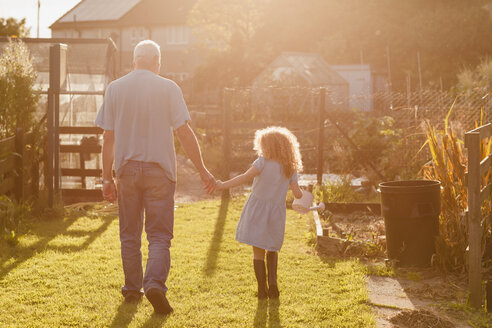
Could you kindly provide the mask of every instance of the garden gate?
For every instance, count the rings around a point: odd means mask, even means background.
[[[47,149],[46,156],[45,181],[48,192],[49,207],[53,206],[55,199],[59,198],[64,204],[83,201],[102,201],[102,196],[98,181],[102,174],[97,157],[94,161],[96,168],[86,168],[86,162],[92,159],[92,155],[101,153],[100,137],[102,133],[102,129],[93,126],[97,105],[96,95],[102,101],[105,86],[117,76],[115,58],[116,49],[111,39],[67,39],[61,40],[45,39],[44,42],[62,41],[65,43],[55,42],[49,48],[49,90],[40,92],[47,96]],[[60,114],[62,105],[60,100],[60,96],[69,97],[69,101],[64,103],[63,119]],[[90,189],[86,181],[88,177],[96,178]],[[92,97],[90,107],[82,97]],[[78,162],[71,157],[74,153],[78,158]],[[76,96],[80,97],[74,100]]]

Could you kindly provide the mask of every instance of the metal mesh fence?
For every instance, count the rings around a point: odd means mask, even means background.
[[[436,90],[426,90],[421,92],[391,92],[377,93],[369,97],[359,96],[344,100],[331,99],[328,91],[325,113],[324,131],[325,137],[324,147],[325,167],[330,172],[355,174],[353,175],[371,174],[363,164],[364,160],[373,161],[379,171],[389,178],[402,178],[416,175],[422,165],[430,159],[430,155],[424,145],[426,138],[424,126],[426,121],[439,130],[444,128],[444,122],[447,116],[450,126],[461,136],[481,121],[486,122],[490,116],[492,108],[491,97],[481,90],[475,90],[464,92],[447,92]],[[285,126],[292,130],[299,140],[305,166],[307,172],[315,172],[317,164],[317,142],[319,122],[318,117],[320,88],[285,88],[239,89],[233,90],[231,99],[224,106],[232,112],[232,121],[236,123],[233,133],[240,136],[233,141],[233,148],[239,161],[241,157],[254,158],[253,141],[255,128],[271,125]],[[362,110],[356,106],[349,108],[342,108],[340,104],[357,104],[357,100],[361,102],[361,108],[366,109],[371,105],[372,110]],[[237,165],[238,169],[247,168],[250,162]],[[217,147],[217,140],[213,139],[213,146]]]

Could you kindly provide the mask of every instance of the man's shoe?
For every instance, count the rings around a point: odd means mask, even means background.
[[[142,299],[143,293],[139,291],[130,291],[125,293],[124,298],[126,303],[138,303]]]
[[[145,295],[146,297],[152,305],[156,314],[166,315],[172,313],[173,309],[170,305],[164,293],[160,290],[156,288],[150,288]]]

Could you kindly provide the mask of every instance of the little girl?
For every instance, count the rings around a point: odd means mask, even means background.
[[[255,275],[258,283],[258,298],[279,298],[279,291],[277,285],[277,272],[278,252],[283,244],[285,228],[286,214],[285,204],[287,191],[289,186],[296,198],[302,198],[302,192],[298,184],[297,171],[302,171],[302,162],[297,139],[288,129],[280,127],[269,127],[255,132],[254,148],[259,156],[247,171],[225,182],[217,181],[216,190],[228,189],[248,182],[254,178],[251,193],[243,208],[236,232],[236,241],[253,246],[254,266]],[[268,276],[268,287],[267,284],[265,261],[265,251],[267,260]]]

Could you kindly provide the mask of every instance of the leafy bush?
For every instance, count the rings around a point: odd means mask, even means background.
[[[330,171],[344,174],[349,173],[361,176],[366,176],[375,186],[381,179],[381,174],[386,181],[400,179],[408,179],[416,177],[423,163],[419,163],[411,146],[411,140],[404,133],[403,129],[396,126],[395,120],[390,116],[376,116],[372,113],[360,112],[351,113],[331,113],[332,120],[336,120],[349,137],[351,142],[341,136],[332,142],[332,151],[327,153]],[[372,169],[370,163],[376,170]]]
[[[11,41],[3,50],[0,61],[0,139],[13,136],[18,128],[23,128],[25,135],[29,132],[33,133],[30,138],[32,142],[29,146],[35,151],[30,163],[26,163],[24,178],[32,181],[30,175],[33,170],[27,169],[29,164],[37,167],[40,160],[43,140],[41,128],[36,123],[34,117],[39,97],[35,92],[35,85],[37,75],[33,67],[28,49],[20,40]],[[16,243],[18,233],[22,230],[24,220],[31,215],[31,202],[15,201],[2,194],[0,198],[0,239],[6,239],[10,243]],[[10,154],[0,154],[0,158]]]
[[[33,67],[28,49],[19,39],[14,41],[10,41],[0,58],[0,91],[0,125],[0,139],[14,135],[16,128],[23,128],[25,132],[30,131],[34,124],[34,115],[39,96],[35,92],[36,73]]]
[[[466,159],[463,148],[463,141],[459,139],[453,128],[448,125],[448,119],[453,108],[452,107],[446,119],[444,130],[440,132],[428,122],[426,126],[427,144],[432,155],[432,161],[423,167],[422,172],[424,178],[440,181],[442,186],[441,205],[441,214],[439,220],[439,236],[436,241],[436,248],[438,264],[442,270],[461,271],[466,271],[466,249],[468,245],[468,225],[465,214],[467,206],[467,186],[465,181]],[[481,153],[483,159],[490,153],[492,142],[491,140],[482,142]],[[484,214],[491,213],[490,201],[482,209]],[[485,232],[489,229],[484,226]],[[484,234],[484,241],[487,234]]]
[[[324,183],[320,186],[315,186],[313,192],[314,195],[317,202],[321,201],[325,203],[338,202],[367,202],[369,197],[365,194],[361,193],[355,191],[351,184],[351,180],[349,176],[345,176],[339,181],[332,181]]]
[[[0,198],[0,239],[5,239],[10,244],[17,244],[17,239],[18,233],[22,230],[24,222],[30,215],[31,209],[30,204],[26,202],[22,203],[16,203],[3,194]]]
[[[482,61],[476,68],[472,70],[468,69],[463,70],[458,76],[458,89],[464,91],[468,91],[475,90],[483,92],[485,94],[492,92],[492,59],[488,59]]]

